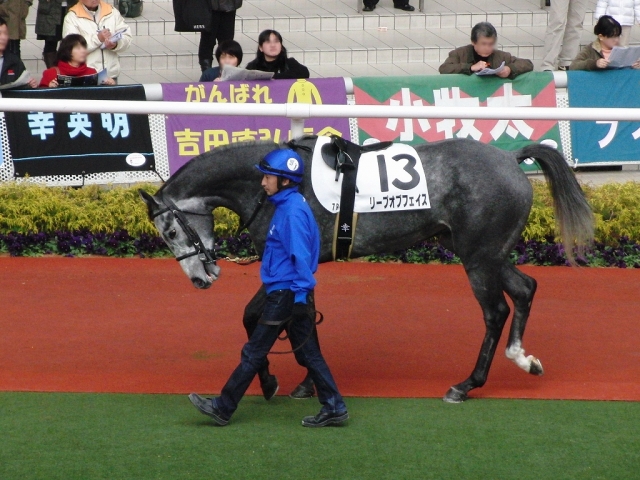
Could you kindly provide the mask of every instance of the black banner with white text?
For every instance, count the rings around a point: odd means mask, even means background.
[[[16,177],[66,175],[84,175],[103,172],[138,171],[155,171],[155,163],[148,119],[148,115],[131,115],[119,113],[86,114],[81,112],[65,113],[38,112],[6,112],[5,117],[10,146]],[[133,86],[66,88],[31,90],[10,90],[1,92],[4,98],[55,99],[68,99],[89,101],[96,100],[146,100],[144,88],[139,85]]]

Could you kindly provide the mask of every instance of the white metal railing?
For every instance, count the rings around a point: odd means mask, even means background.
[[[515,107],[464,107],[344,105],[276,104],[247,104],[193,103],[149,101],[66,100],[50,99],[18,99],[0,98],[0,112],[9,111],[29,112],[33,111],[60,112],[151,114],[285,117],[291,119],[293,137],[303,134],[304,120],[308,118],[397,118],[428,119],[452,118],[461,119],[588,121],[640,121],[640,108],[565,108],[531,107],[527,108]]]

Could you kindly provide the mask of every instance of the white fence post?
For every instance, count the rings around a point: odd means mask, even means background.
[[[291,126],[292,138],[296,138],[301,137],[304,133],[305,118],[310,118],[310,109],[311,105],[307,104],[300,104],[286,103],[286,116],[291,119]]]
[[[296,138],[300,137],[304,134],[304,130],[305,120],[304,118],[291,118],[291,130],[292,138]]]

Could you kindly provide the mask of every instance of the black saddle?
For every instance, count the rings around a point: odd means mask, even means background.
[[[338,181],[340,174],[347,170],[356,169],[358,160],[362,153],[383,150],[391,146],[393,142],[389,141],[376,143],[364,146],[360,146],[341,137],[332,135],[331,142],[326,144],[321,147],[321,152],[323,160],[329,167],[336,171],[336,175],[335,180]]]

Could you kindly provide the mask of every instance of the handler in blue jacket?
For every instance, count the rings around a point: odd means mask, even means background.
[[[220,426],[227,425],[247,389],[259,370],[267,362],[267,356],[283,327],[287,332],[298,362],[308,368],[315,384],[322,407],[318,415],[303,417],[302,425],[308,427],[319,427],[340,424],[349,419],[346,406],[329,369],[320,351],[314,331],[315,313],[309,305],[316,281],[313,275],[317,269],[320,247],[319,230],[311,210],[302,194],[297,189],[304,176],[304,163],[295,151],[288,149],[278,149],[268,154],[257,167],[263,174],[262,186],[276,208],[268,233],[261,268],[261,278],[267,293],[266,304],[260,321],[242,350],[241,361],[223,388],[220,396],[215,398],[204,398],[192,392],[188,397],[200,412],[211,417]]]

